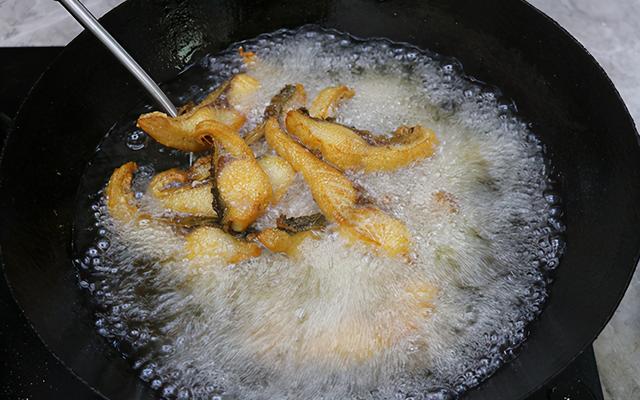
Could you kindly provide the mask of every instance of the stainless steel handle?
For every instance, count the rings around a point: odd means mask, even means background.
[[[173,117],[177,115],[176,107],[172,103],[157,85],[132,57],[123,48],[104,28],[84,5],[78,0],[57,0],[84,28],[88,30],[102,42],[113,54],[132,74],[142,85],[160,106],[164,109],[166,113]]]

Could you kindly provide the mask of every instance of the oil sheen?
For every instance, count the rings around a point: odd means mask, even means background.
[[[179,256],[184,239],[172,229],[155,225],[115,229],[100,200],[94,205],[96,229],[94,244],[79,259],[82,283],[96,304],[97,329],[128,357],[141,377],[165,398],[338,399],[452,399],[476,385],[511,358],[515,348],[525,340],[527,324],[538,315],[547,295],[548,272],[557,265],[562,247],[560,214],[540,142],[497,90],[466,77],[457,61],[382,39],[364,40],[310,26],[294,31],[283,30],[232,46],[228,51],[204,59],[198,66],[206,71],[203,83],[184,89],[179,101],[197,100],[221,82],[244,68],[236,50],[240,44],[260,58],[249,72],[261,82],[261,89],[243,132],[257,124],[268,101],[286,84],[303,83],[310,100],[324,87],[345,83],[357,93],[337,109],[336,121],[379,134],[389,134],[400,125],[422,125],[435,131],[440,143],[434,156],[393,172],[362,173],[346,172],[381,208],[406,224],[412,236],[411,262],[375,254],[365,245],[349,244],[331,227],[303,243],[298,260],[264,250],[260,257],[229,266],[214,260],[195,266]],[[134,185],[141,195],[153,172],[163,170],[156,160],[185,166],[183,155],[146,146],[142,132],[130,130],[122,137],[113,134],[97,151],[104,159],[117,152],[124,162],[135,158],[141,166]],[[273,227],[278,215],[296,216],[319,212],[305,183],[299,175],[283,199],[255,223],[256,228]],[[421,307],[419,294],[427,284],[436,288],[435,300],[427,307]],[[272,152],[264,142],[252,146],[256,155]],[[111,171],[104,170],[103,186]]]

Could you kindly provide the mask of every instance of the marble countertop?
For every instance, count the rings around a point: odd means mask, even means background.
[[[620,0],[607,2],[599,0],[528,0],[534,5],[557,21],[583,44],[606,70],[621,94],[635,120],[640,122],[640,27],[640,0]],[[640,269],[636,274],[617,312],[594,344],[594,348],[600,372],[605,398],[619,400],[640,399]],[[0,0],[0,47],[17,46],[64,46],[81,31],[81,27],[69,17],[59,4],[50,0]],[[99,17],[123,1],[121,0],[85,0],[84,4]]]

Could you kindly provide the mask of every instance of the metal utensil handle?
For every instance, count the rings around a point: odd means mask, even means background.
[[[173,117],[177,115],[176,107],[172,103],[158,86],[140,66],[124,49],[104,28],[85,6],[78,0],[57,0],[82,26],[96,36],[133,75],[143,86],[154,99],[167,113]]]

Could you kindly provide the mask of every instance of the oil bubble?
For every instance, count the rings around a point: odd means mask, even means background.
[[[260,257],[230,266],[214,259],[195,269],[183,257],[184,231],[156,223],[154,217],[165,212],[147,193],[148,183],[156,173],[175,166],[187,167],[184,154],[149,142],[143,131],[122,131],[117,149],[102,144],[98,152],[104,158],[122,156],[122,138],[140,161],[132,187],[137,202],[146,215],[133,226],[122,227],[112,221],[103,203],[92,204],[97,234],[88,252],[77,255],[83,270],[80,286],[92,290],[97,309],[97,330],[130,358],[139,376],[166,398],[218,398],[229,393],[240,398],[346,398],[451,400],[482,381],[513,356],[526,337],[526,325],[540,313],[546,299],[552,269],[557,268],[565,245],[561,232],[565,229],[561,199],[549,178],[541,145],[532,127],[518,117],[516,107],[497,90],[466,77],[457,61],[409,46],[378,39],[360,40],[338,32],[306,26],[297,31],[280,31],[241,43],[245,50],[259,53],[260,63],[245,67],[237,53],[238,44],[197,64],[202,76],[173,91],[173,97],[186,101],[201,98],[238,71],[246,71],[262,83],[244,129],[251,129],[261,122],[265,106],[286,83],[302,82],[311,100],[323,87],[345,83],[357,93],[333,111],[336,122],[389,138],[398,127],[421,125],[433,130],[439,141],[435,155],[394,171],[363,173],[349,171],[346,175],[387,213],[405,224],[411,236],[411,258],[416,266],[408,272],[401,260],[385,258],[360,243],[349,244],[334,225],[302,245],[300,262],[264,250]],[[310,215],[320,211],[302,177],[297,176],[285,196],[253,225],[256,230],[274,226],[279,215]],[[326,347],[325,338],[367,343],[366,333],[406,332],[411,325],[412,334],[373,342],[389,344],[390,348],[376,349],[359,368],[350,368]],[[434,307],[426,312],[412,312],[424,290],[416,282],[433,284],[437,288]],[[268,146],[256,145],[254,151],[258,157],[270,151]],[[352,330],[344,321],[357,321],[364,329]]]
[[[126,142],[126,146],[133,151],[137,151],[142,149],[146,146],[147,136],[145,132],[141,130],[135,130],[127,136]]]

